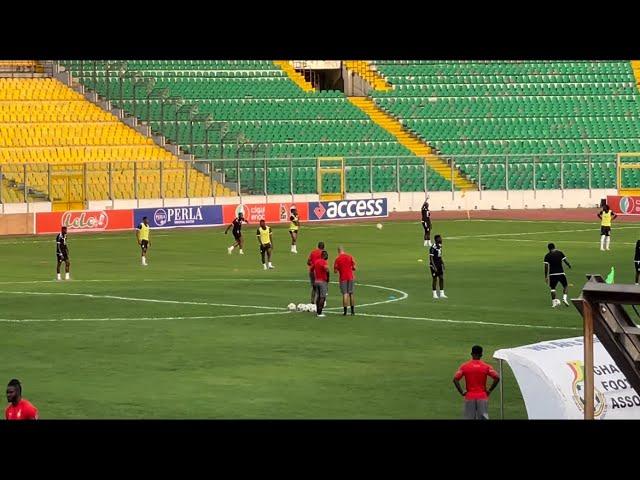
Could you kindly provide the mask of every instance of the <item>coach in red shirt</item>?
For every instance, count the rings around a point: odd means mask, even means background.
[[[309,255],[307,262],[307,264],[309,267],[309,276],[311,287],[311,303],[314,304],[316,303],[316,294],[315,283],[314,268],[313,266],[316,260],[320,259],[321,255],[325,248],[324,242],[318,242],[318,248],[314,249]]]
[[[315,282],[314,284],[316,292],[316,299],[317,317],[325,317],[325,314],[322,313],[328,292],[329,275],[328,258],[328,254],[326,251],[322,251],[321,258],[315,261],[313,265],[313,269]]]
[[[22,387],[18,379],[12,379],[9,383],[6,390],[7,400],[10,403],[5,410],[5,420],[38,420],[38,411],[36,407],[27,400],[22,398]]]
[[[484,351],[481,346],[476,345],[472,347],[472,360],[461,365],[454,376],[453,382],[460,394],[465,397],[464,408],[464,419],[488,419],[488,399],[490,394],[498,384],[500,380],[498,373],[488,364],[480,360]],[[487,377],[491,377],[494,381],[488,391],[486,385]],[[465,377],[466,393],[462,388],[459,381]]]
[[[356,269],[356,265],[352,256],[345,253],[344,249],[341,245],[338,249],[338,255],[334,262],[334,273],[339,273],[339,280],[340,290],[343,296],[343,315],[347,315],[347,306],[350,306],[351,315],[354,315],[354,300],[353,296],[354,286],[354,272]]]

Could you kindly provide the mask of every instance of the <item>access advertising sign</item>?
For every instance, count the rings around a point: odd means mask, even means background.
[[[387,198],[376,199],[350,200],[323,202],[309,202],[309,221],[320,221],[350,219],[367,218],[388,217]]]

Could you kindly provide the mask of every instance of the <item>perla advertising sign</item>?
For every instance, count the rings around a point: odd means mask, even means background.
[[[142,222],[142,218],[146,216],[151,228],[199,227],[218,225],[222,224],[222,207],[218,205],[214,206],[203,206],[173,207],[135,209],[134,213],[134,225],[137,226]]]

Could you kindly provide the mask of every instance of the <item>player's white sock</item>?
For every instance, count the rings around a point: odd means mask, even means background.
[[[424,240],[424,246],[427,247],[429,246],[428,241],[429,240]]]
[[[441,290],[440,293],[440,298],[448,298],[445,294],[444,290]]]
[[[439,298],[436,290],[433,290],[433,297],[434,299],[438,299]]]
[[[57,273],[57,280],[61,280],[61,274],[59,273]]]
[[[268,267],[269,269],[273,269],[274,268],[271,262],[268,262]]]
[[[232,252],[234,248],[233,244],[232,246],[231,246],[226,250],[228,250],[228,254],[232,254]]]
[[[267,269],[267,265],[265,264],[263,264],[263,269],[266,270]]]
[[[142,258],[142,265],[147,265],[146,258],[145,256],[140,257]]]
[[[70,278],[70,274],[71,273],[67,272],[65,274],[65,280],[69,280]]]
[[[565,305],[569,306],[568,297],[567,299],[567,294],[563,294],[563,301],[565,304]]]
[[[608,236],[607,235],[605,242],[605,246],[606,250],[609,250],[610,241],[610,237]]]
[[[432,242],[431,240],[427,240],[427,246],[431,247],[432,246]]]
[[[293,245],[292,248],[292,252],[294,253],[298,253],[297,250],[297,245]]]
[[[240,255],[243,255],[244,253],[242,249],[240,249],[239,252]]]
[[[601,235],[600,249],[603,250],[604,250],[604,245],[606,236],[605,235]]]

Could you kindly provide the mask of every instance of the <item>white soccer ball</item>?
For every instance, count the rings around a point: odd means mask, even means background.
[[[383,228],[383,225],[380,223],[379,222],[376,226],[376,228],[380,230],[381,229]]]
[[[315,304],[309,304],[308,307],[309,307],[309,311],[315,313],[317,312],[317,308]]]
[[[306,305],[304,304],[298,304],[297,306],[297,310],[298,312],[302,312],[306,310],[305,309]]]
[[[296,304],[292,303],[290,303],[287,307],[289,311],[295,311],[296,309]]]

